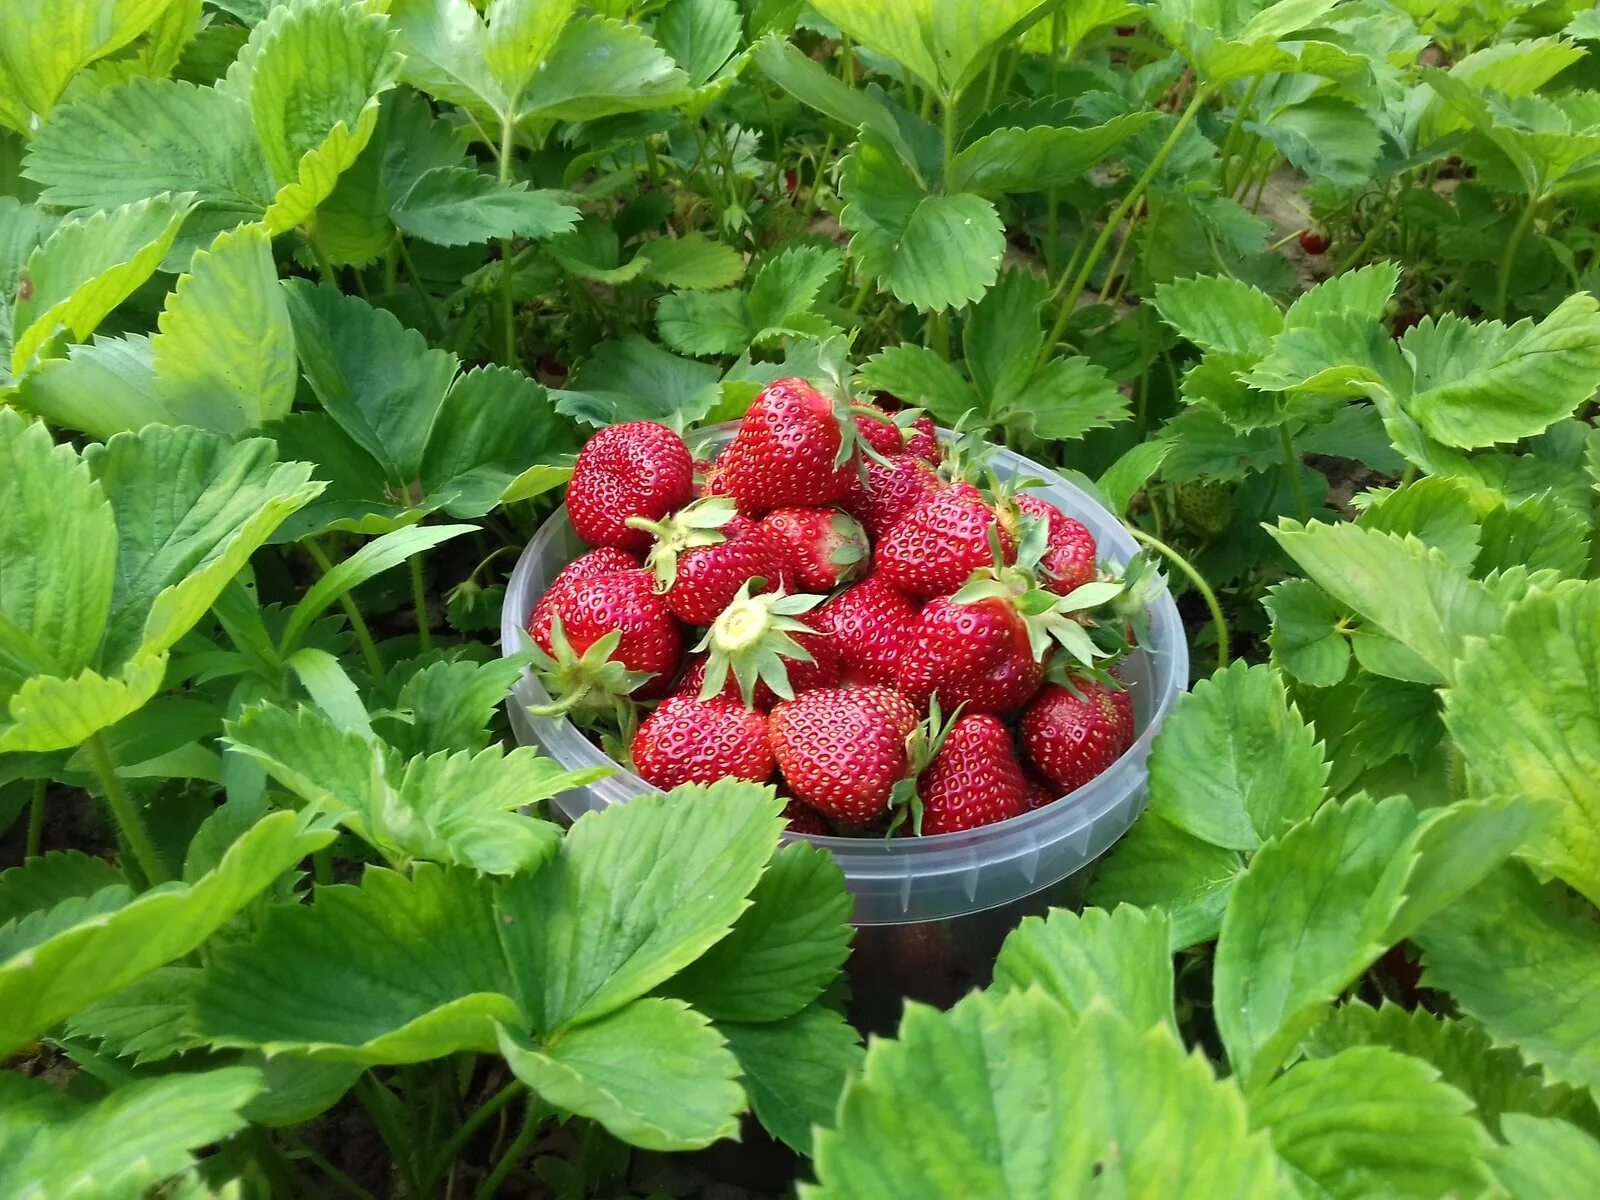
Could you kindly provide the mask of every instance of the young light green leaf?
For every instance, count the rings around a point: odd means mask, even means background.
[[[13,310],[12,374],[20,375],[57,332],[64,330],[72,339],[81,340],[156,270],[177,234],[191,206],[188,199],[163,194],[112,210],[63,222],[45,243],[31,253],[17,283],[17,300]]]
[[[1511,1114],[1504,1121],[1505,1144],[1494,1148],[1489,1155],[1489,1168],[1496,1182],[1517,1200],[1560,1200],[1583,1193],[1600,1170],[1600,1141],[1567,1121]]]
[[[284,519],[318,494],[321,485],[310,482],[306,463],[277,463],[272,441],[255,437],[231,444],[221,436],[190,427],[150,426],[138,433],[124,433],[86,451],[85,460],[116,511],[120,547],[116,559],[117,586],[102,645],[102,661],[116,663],[136,653],[147,656],[167,651],[198,622],[220,593]]]
[[[1107,468],[1096,482],[1114,512],[1125,514],[1133,498],[1160,469],[1171,449],[1171,444],[1161,440],[1150,440],[1133,446]]]
[[[1386,935],[1403,899],[1406,840],[1415,826],[1416,815],[1405,799],[1395,797],[1378,804],[1361,797],[1326,806],[1275,840],[1263,845],[1236,884],[1223,920],[1216,951],[1215,986],[1217,1024],[1235,1071],[1250,1086],[1265,1083],[1304,1033],[1319,1019],[1327,1003],[1387,947]]]
[[[697,232],[690,232],[680,236],[656,238],[641,251],[647,258],[646,274],[652,279],[669,287],[689,289],[713,289],[726,287],[736,282],[744,271],[744,258],[731,246],[712,240]]]
[[[841,872],[826,853],[801,842],[784,846],[750,894],[751,906],[737,921],[731,933],[673,979],[670,990],[719,1022],[771,1022],[791,1017],[815,1001],[836,975],[848,954],[852,932],[849,922],[850,903]]]
[[[360,886],[341,885],[319,888],[314,905],[271,906],[252,940],[223,947],[210,963],[193,1005],[195,1030],[212,1044],[317,1054],[319,1058],[369,1064],[426,1061],[463,1048],[489,1052],[496,1048],[495,1021],[521,1021],[499,936],[490,885],[470,870],[418,863],[410,876],[368,867]]]
[[[93,898],[104,901],[88,912],[72,901],[0,928],[0,1053],[10,1053],[87,1004],[190,952],[293,864],[331,840],[331,832],[306,832],[293,812],[277,812],[263,819],[229,848],[219,865],[192,885],[170,884],[133,897],[124,886],[102,890]],[[73,969],[72,963],[95,961],[94,972]]]
[[[71,675],[94,662],[110,609],[116,580],[117,532],[111,505],[86,466],[68,445],[56,445],[44,424],[28,421],[13,409],[0,407],[0,561],[7,565],[0,573],[0,699],[9,699],[29,676],[42,673]]]
[[[553,47],[578,7],[576,0],[496,0],[487,7],[487,33],[483,43],[483,62],[514,106],[527,85],[545,66]]]
[[[1370,621],[1414,653],[1433,676],[1428,682],[1442,682],[1451,678],[1469,637],[1491,635],[1500,625],[1502,611],[1488,589],[1454,568],[1440,551],[1427,549],[1417,540],[1348,524],[1315,523],[1304,526],[1286,519],[1268,532],[1307,575],[1335,600]]]
[[[1203,681],[1181,699],[1156,742],[1150,760],[1151,812],[1215,846],[1252,851],[1313,813],[1321,803],[1328,770],[1313,731],[1289,702],[1281,678],[1267,665],[1248,666],[1241,660]]]
[[[1216,937],[1235,881],[1245,866],[1240,853],[1211,845],[1147,811],[1100,864],[1088,892],[1088,901],[1105,909],[1128,904],[1162,910],[1168,918],[1169,949],[1174,952]]]
[[[860,1036],[840,1013],[817,1002],[781,1021],[761,1024],[724,1024],[717,1026],[737,1059],[751,1107],[767,1131],[802,1154],[811,1155],[814,1128],[830,1124],[846,1079],[860,1067],[862,1056]]]
[[[8,721],[0,724],[0,753],[49,751],[74,749],[91,736],[133,714],[159,691],[167,669],[166,654],[131,658],[116,674],[102,674],[89,668],[71,676],[35,675],[27,679],[10,698]]]
[[[1000,193],[1033,192],[1073,183],[1098,162],[1114,154],[1123,143],[1158,120],[1158,113],[1146,111],[1121,115],[1105,123],[1084,128],[1041,126],[1026,128],[1002,128],[979,137],[954,156],[944,186],[952,192]]]
[[[157,389],[162,402],[178,423],[226,434],[237,434],[288,414],[294,398],[296,375],[293,337],[283,294],[279,288],[268,235],[262,226],[253,224],[219,235],[208,250],[196,253],[188,274],[180,277],[159,318],[159,332],[151,340]]]
[[[1548,1079],[1590,1089],[1600,1086],[1600,1015],[1591,1005],[1573,1004],[1573,997],[1591,995],[1600,984],[1600,928],[1590,918],[1590,910],[1577,911],[1550,888],[1541,888],[1527,869],[1508,865],[1439,913],[1414,935],[1424,951],[1425,985],[1446,989],[1459,1009],[1478,1021],[1497,1043],[1515,1045],[1528,1060],[1543,1067]]]
[[[1407,405],[1428,435],[1449,447],[1475,448],[1535,435],[1591,397],[1600,378],[1600,303],[1585,292],[1568,298],[1538,324],[1526,320],[1509,327],[1493,321],[1472,324],[1450,315],[1409,329],[1400,346],[1414,366],[1415,385]]]
[[[1310,1033],[1301,1048],[1310,1059],[1325,1058],[1357,1046],[1382,1046],[1423,1061],[1438,1071],[1443,1081],[1471,1098],[1479,1116],[1493,1133],[1501,1132],[1501,1119],[1507,1112],[1557,1116],[1573,1107],[1580,1094],[1559,1085],[1547,1085],[1538,1070],[1525,1064],[1514,1049],[1494,1046],[1487,1032],[1469,1020],[1442,1018],[1422,1008],[1410,1009],[1386,1001],[1377,1009],[1355,1000],[1344,1003]]]
[[[1600,582],[1565,583],[1550,591],[1535,593],[1507,610],[1504,627],[1497,635],[1468,644],[1453,686],[1446,693],[1445,721],[1467,762],[1475,793],[1521,795],[1552,804],[1552,822],[1524,851],[1529,858],[1600,904],[1600,701],[1593,683],[1600,666]]]
[[[190,1167],[196,1161],[192,1154],[245,1126],[241,1109],[261,1088],[261,1073],[242,1066],[207,1071],[187,1072],[132,1082],[93,1102],[77,1099],[43,1081],[10,1073],[0,1076],[0,1192],[10,1197],[141,1196],[158,1183]]]
[[[578,210],[542,192],[529,192],[524,182],[506,184],[481,171],[451,166],[425,171],[389,211],[394,224],[403,232],[440,245],[456,246],[512,237],[544,239],[570,231],[579,219]]]
[[[703,87],[718,73],[738,49],[742,25],[739,7],[733,0],[674,0],[658,18],[653,33],[659,45],[687,74],[696,87]]]
[[[29,114],[48,115],[74,77],[95,62],[123,49],[158,22],[166,5],[137,2],[82,4],[60,10],[45,0],[19,0],[8,6],[0,23],[0,59],[7,67],[0,89],[0,124],[8,124],[23,134],[30,132]]]
[[[1206,351],[1216,351],[1258,358],[1266,352],[1268,342],[1284,328],[1284,315],[1270,296],[1249,284],[1227,276],[1204,276],[1157,285],[1154,302],[1163,319],[1189,341]]]
[[[317,647],[303,647],[288,658],[285,663],[295,674],[316,706],[341,730],[366,735],[372,734],[370,719],[358,688],[335,656]]]
[[[342,595],[369,579],[436,545],[475,530],[472,525],[436,525],[398,529],[373,540],[321,577],[304,595],[291,612],[280,639],[280,650],[286,654],[294,649],[315,620]]]
[[[15,406],[38,415],[54,425],[77,430],[102,439],[152,423],[175,424],[176,419],[159,396],[150,339],[140,334],[116,338],[97,336],[92,341],[67,347],[67,357],[40,360],[17,384]]]
[[[596,1021],[568,1031],[547,1045],[502,1024],[499,1029],[499,1049],[514,1073],[554,1106],[595,1120],[614,1135],[634,1145],[661,1152],[697,1149],[736,1133],[745,1097],[737,1082],[740,1066],[715,1028],[701,1014],[676,999],[653,997],[638,1000]]]
[[[1471,571],[1479,551],[1480,529],[1474,518],[1471,493],[1463,482],[1446,477],[1425,477],[1401,489],[1386,489],[1362,494],[1369,501],[1355,522],[1362,528],[1382,531],[1402,537],[1413,536],[1425,546],[1439,550],[1455,569],[1464,573]]]
[[[1445,1194],[1478,1195],[1488,1182],[1485,1162],[1493,1142],[1473,1114],[1469,1098],[1439,1079],[1438,1072],[1425,1062],[1382,1046],[1357,1046],[1325,1058],[1300,1063],[1267,1086],[1251,1107],[1251,1124],[1268,1131],[1278,1152],[1310,1194],[1352,1200],[1377,1194],[1426,1200]]]
[[[774,850],[782,824],[770,789],[731,780],[706,788],[679,788],[672,797],[646,796],[576,821],[555,861],[534,876],[513,878],[502,893],[502,909],[516,918],[501,931],[536,1032],[548,1032],[602,1017],[662,983],[722,939],[748,905],[747,898]],[[620,891],[604,881],[628,878],[631,886]]]
[[[597,17],[579,17],[565,27],[545,62],[518,97],[515,108],[519,119],[537,118],[542,121],[588,121],[608,115],[667,106],[683,98],[691,81],[639,27]]]
[[[1054,909],[1045,918],[1027,917],[1006,939],[995,964],[993,990],[999,992],[1039,987],[1075,1016],[1082,1016],[1098,999],[1140,1031],[1161,1023],[1176,1032],[1176,1018],[1173,1008],[1173,979],[1168,922],[1163,911],[1121,906],[1112,911],[1091,907],[1080,914]]]
[[[1285,329],[1314,328],[1324,321],[1341,316],[1354,318],[1363,322],[1374,323],[1380,320],[1398,284],[1400,268],[1391,261],[1383,261],[1330,277],[1301,294],[1291,305],[1284,319]]]
[[[1314,687],[1331,687],[1342,681],[1348,672],[1351,653],[1349,640],[1337,630],[1343,617],[1337,605],[1312,581],[1292,578],[1269,588],[1263,602],[1273,621],[1270,643],[1273,664],[1300,681]]]
[[[942,424],[954,425],[971,410],[984,411],[981,399],[971,384],[963,378],[957,368],[928,348],[907,343],[903,343],[878,352],[861,364],[857,378],[859,385],[869,389],[887,391],[905,404],[926,409]]]
[[[1247,1133],[1244,1101],[1233,1082],[1216,1080],[1203,1057],[1188,1056],[1167,1027],[1139,1032],[1102,1004],[1076,1018],[1047,995],[1031,990],[997,995],[979,993],[944,1014],[916,1003],[907,1004],[897,1039],[873,1042],[861,1073],[845,1086],[836,1128],[816,1134],[817,1184],[800,1188],[806,1200],[836,1200],[866,1196],[910,1200],[936,1195],[987,1196],[1080,1196],[1109,1180],[1126,1197],[1263,1197],[1277,1195],[1277,1161],[1263,1135]],[[915,1141],[902,1135],[908,1127],[920,1131]],[[1069,1075],[1077,1086],[1059,1086]]]

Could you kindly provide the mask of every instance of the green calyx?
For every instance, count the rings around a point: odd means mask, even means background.
[[[612,658],[620,643],[621,631],[611,631],[579,654],[566,636],[559,617],[554,617],[551,632],[552,654],[530,642],[532,667],[549,693],[556,698],[549,704],[528,706],[529,715],[543,718],[612,716],[619,730],[629,729],[635,720],[630,695],[654,676],[649,673],[631,670]]]
[[[676,581],[679,556],[687,550],[715,545],[727,540],[724,528],[736,514],[734,502],[726,497],[709,497],[692,503],[658,522],[637,516],[626,520],[628,526],[649,532],[656,539],[646,559],[646,567],[655,577],[655,589],[659,594],[668,591]]]
[[[922,832],[923,806],[919,790],[920,777],[931,765],[966,705],[961,704],[945,718],[936,694],[931,698],[928,718],[917,725],[906,739],[907,766],[904,774],[891,789],[890,806],[894,814],[885,835],[891,838],[908,818],[913,822],[913,832],[920,837]]]
[[[786,661],[812,663],[815,657],[795,640],[793,634],[817,632],[797,618],[823,601],[821,596],[780,593],[751,594],[757,581],[748,579],[694,649],[708,652],[706,672],[699,698],[710,699],[721,693],[731,672],[746,707],[753,707],[756,688],[763,681],[779,699],[794,699]]]

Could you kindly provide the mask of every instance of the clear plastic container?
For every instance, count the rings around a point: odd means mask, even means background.
[[[1107,850],[1129,828],[1145,801],[1148,757],[1153,737],[1188,681],[1188,647],[1171,594],[1162,589],[1151,605],[1152,651],[1132,654],[1121,669],[1133,696],[1137,735],[1135,743],[1108,771],[1064,798],[1018,818],[966,832],[892,840],[794,835],[828,850],[842,869],[854,900],[853,919],[859,930],[851,971],[858,1011],[870,1027],[883,1027],[904,996],[948,1004],[969,988],[985,984],[1001,939],[1021,918],[1068,898],[1071,877]],[[562,508],[546,521],[525,549],[510,578],[502,613],[502,649],[509,654],[523,646],[528,612],[556,573],[584,549]],[[1089,526],[1104,561],[1120,567],[1138,548],[1119,520],[1084,491],[1024,456],[1000,449],[991,464],[1002,480],[1018,478],[1047,481],[1028,489]],[[550,701],[539,681],[525,672],[507,705],[515,735],[572,769],[616,765],[569,721],[532,718],[526,707]],[[614,775],[555,799],[570,819],[655,789],[620,766]],[[701,433],[701,445],[719,448],[733,435],[731,426]]]

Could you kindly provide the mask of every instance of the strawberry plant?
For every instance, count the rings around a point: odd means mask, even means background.
[[[9,0],[0,37],[0,1197],[695,1197],[1250,1196],[1568,1198],[1600,1175],[1600,924],[1600,431],[1600,20],[1585,0],[1147,0]],[[1182,632],[1199,667],[1167,692]],[[1070,827],[1064,868],[1040,830]]]

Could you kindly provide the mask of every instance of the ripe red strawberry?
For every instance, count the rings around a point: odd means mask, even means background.
[[[855,519],[835,509],[790,507],[776,510],[766,515],[760,523],[787,545],[795,580],[800,588],[814,592],[830,592],[858,577],[870,562],[870,545],[865,532]]]
[[[884,457],[901,453],[905,450],[905,436],[900,427],[896,424],[892,415],[877,405],[858,400],[853,407],[855,425],[863,441]]]
[[[869,825],[887,814],[897,785],[904,780],[909,762],[907,742],[918,726],[917,715],[909,701],[890,689],[875,687],[813,690],[774,707],[768,726],[771,748],[790,791],[831,820],[858,826]]]
[[[694,464],[694,493],[697,498],[703,498],[727,495],[726,481],[722,469],[717,460],[696,460]]]
[[[1047,526],[1047,547],[1039,562],[1043,585],[1058,594],[1065,595],[1095,578],[1097,547],[1093,534],[1085,525],[1064,513],[1054,505],[1036,496],[1022,494],[1015,497],[1014,504],[1021,513],[1045,521]]]
[[[558,600],[584,581],[598,576],[638,568],[642,565],[638,556],[610,547],[603,547],[586,552],[563,568],[550,583],[531,609],[527,624],[527,630],[537,644],[549,650],[551,618]]]
[[[896,686],[913,702],[925,706],[934,695],[947,713],[964,704],[964,712],[1008,714],[1019,710],[1038,691],[1044,676],[1043,664],[1035,658],[1025,620],[1009,597],[990,597],[963,604],[951,598],[935,598],[923,607],[908,651],[897,662]]]
[[[575,532],[591,546],[612,546],[642,554],[650,545],[650,533],[626,524],[631,516],[656,520],[689,502],[693,491],[693,460],[680,435],[665,426],[645,420],[614,425],[597,432],[579,452],[568,487],[567,507]]]
[[[830,639],[818,633],[795,632],[791,635],[796,643],[813,657],[810,662],[782,656],[791,689],[797,695],[805,691],[838,686],[840,678],[839,659]],[[676,689],[676,694],[699,695],[704,685],[708,663],[707,655],[698,655],[691,659]],[[754,691],[753,706],[765,712],[780,700],[766,682],[758,679]],[[731,669],[718,696],[742,704],[740,681]]]
[[[1061,791],[1030,767],[1024,767],[1025,797],[1024,806],[1029,811],[1048,805],[1060,797]]]
[[[814,809],[799,801],[790,799],[781,815],[786,822],[790,833],[819,836],[827,836],[831,834],[831,828],[825,819]]]
[[[788,378],[771,383],[756,397],[721,459],[729,492],[742,512],[753,517],[784,506],[827,504],[842,498],[853,480],[852,446],[857,437],[853,423],[842,420],[833,403],[802,379]]]
[[[870,576],[829,600],[817,613],[817,626],[830,635],[841,664],[841,679],[848,683],[893,685],[900,655],[909,647],[916,632],[918,609],[910,599],[893,589],[879,576]]]
[[[1014,561],[1016,545],[1012,536],[1000,526],[991,507],[975,486],[960,482],[933,494],[903,515],[878,542],[875,554],[875,570],[891,585],[908,594],[923,597],[947,596],[959,589],[975,569],[994,563],[989,536],[997,536],[1006,562]]]
[[[1023,713],[1020,724],[1022,746],[1029,759],[1050,781],[1067,793],[1079,788],[1106,770],[1134,741],[1134,724],[1131,698],[1127,690],[1113,690],[1085,680],[1074,683],[1082,699],[1064,687],[1049,683]]]
[[[941,452],[936,432],[936,428],[932,417],[924,413],[915,418],[905,441],[905,452],[936,465],[941,459]]]
[[[766,716],[722,699],[703,700],[678,694],[667,698],[640,725],[632,740],[632,756],[637,774],[652,785],[666,791],[683,783],[711,783],[726,776],[763,783],[771,777],[775,764],[768,745]]]
[[[634,525],[648,529],[656,539],[645,562],[670,610],[689,625],[711,625],[749,579],[762,578],[764,591],[788,586],[791,564],[788,544],[760,523],[737,514],[728,498],[710,498],[693,503],[660,523],[635,518]]]
[[[946,486],[930,464],[911,454],[890,456],[883,464],[867,458],[863,465],[865,478],[855,478],[849,490],[839,503],[842,508],[859,522],[873,539],[881,538],[901,516],[925,499]]]
[[[1327,252],[1330,246],[1330,240],[1323,231],[1314,229],[1306,229],[1301,232],[1298,239],[1299,244],[1302,250],[1309,255],[1319,256]]]
[[[599,575],[579,582],[559,596],[551,607],[548,640],[535,643],[554,663],[544,665],[546,674],[570,706],[584,701],[586,694],[597,690],[615,692],[614,681],[600,674],[607,661],[621,671],[649,677],[629,681],[632,696],[644,700],[665,694],[677,672],[683,655],[683,637],[680,625],[656,593],[652,576],[640,568]],[[589,652],[605,641],[610,645],[607,653],[591,659]]]
[[[835,686],[839,677],[839,662],[829,638],[820,633],[816,617],[809,612],[824,599],[820,596],[777,592],[753,595],[748,583],[718,616],[695,649],[709,651],[699,675],[697,694],[707,699],[717,695],[737,699],[748,707],[764,708],[806,689]],[[679,689],[686,690],[689,679]]]
[[[1026,781],[1014,749],[1011,734],[1000,720],[989,714],[963,713],[949,725],[929,766],[919,777],[917,788],[921,806],[920,834],[931,835],[967,830],[1017,816],[1026,810]]]

